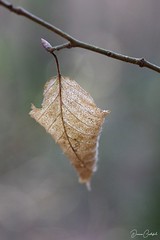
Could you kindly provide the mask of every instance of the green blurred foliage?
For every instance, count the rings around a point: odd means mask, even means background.
[[[20,16],[13,14],[0,6],[0,235],[0,239],[47,240],[70,240],[74,239],[97,240],[119,240],[131,239],[130,232],[134,228],[141,232],[148,228],[151,232],[158,232],[160,239],[160,147],[160,78],[158,73],[114,60],[82,49],[61,50],[58,54],[62,73],[73,78],[92,95],[97,105],[104,109],[110,109],[111,113],[104,124],[100,141],[98,170],[95,174],[92,181],[92,191],[88,192],[83,185],[78,184],[76,174],[66,158],[51,138],[28,114],[32,102],[37,106],[41,106],[43,86],[50,77],[56,75],[55,63],[51,56],[41,47],[40,38],[46,38],[53,46],[66,42],[53,33]],[[129,1],[111,1],[107,0],[91,1],[58,0],[50,1],[12,0],[13,4],[21,6],[79,39],[110,50],[137,57],[144,57],[160,66],[160,34],[159,25],[160,17],[159,13],[160,2],[155,0]]]

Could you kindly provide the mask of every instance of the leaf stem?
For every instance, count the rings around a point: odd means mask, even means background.
[[[59,80],[61,78],[60,67],[57,56],[55,56],[57,55],[53,52],[50,53],[54,56],[56,63],[58,76]]]

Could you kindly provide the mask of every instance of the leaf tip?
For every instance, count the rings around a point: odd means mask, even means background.
[[[79,177],[79,183],[84,184],[86,184],[86,187],[88,191],[91,191],[91,187],[90,178],[89,179],[85,179],[81,177]]]
[[[33,105],[35,104],[31,104],[31,112],[30,110],[29,114],[37,108]]]
[[[104,115],[107,115],[111,113],[111,111],[109,110],[103,110]]]
[[[31,112],[30,110],[29,114],[33,119],[35,115],[35,113],[36,113],[40,110],[38,109],[32,104],[31,105]]]
[[[87,190],[90,191],[91,191],[91,185],[89,180],[86,184]]]

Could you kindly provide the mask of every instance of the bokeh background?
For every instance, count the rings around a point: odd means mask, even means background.
[[[111,114],[106,119],[100,139],[98,169],[92,180],[92,191],[88,192],[84,186],[79,184],[74,170],[60,149],[42,127],[33,120],[28,114],[32,102],[37,106],[41,106],[43,87],[46,81],[56,74],[55,63],[51,55],[42,48],[40,41],[41,36],[46,39],[54,46],[64,43],[64,39],[36,24],[1,7],[0,8],[0,239],[5,240],[94,240],[126,240],[131,239],[130,231],[136,229],[141,234],[147,229],[159,235],[147,239],[160,239],[160,74],[150,70],[122,62],[82,49],[63,50],[58,53],[62,74],[74,79],[85,89],[90,93],[99,107],[111,110]],[[77,38],[81,40],[104,48],[135,57],[144,57],[160,66],[160,2],[156,0],[144,0],[140,1],[124,0],[119,1],[101,0],[55,0],[51,1],[11,0],[13,4],[20,5],[33,13]],[[138,237],[134,239],[142,239],[142,236]]]

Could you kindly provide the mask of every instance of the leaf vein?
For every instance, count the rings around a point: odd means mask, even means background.
[[[41,118],[46,112],[49,108],[54,102],[58,97],[59,96],[59,92],[53,101],[51,101],[51,102],[47,107],[42,113],[37,120],[40,120]],[[43,109],[43,108],[42,107],[42,109]]]
[[[65,123],[66,124],[71,127],[71,128],[75,130],[83,135],[91,136],[95,136],[95,134],[91,134],[79,131],[81,130],[74,127],[72,126],[74,125],[70,125],[67,121],[64,121]]]
[[[67,105],[63,102],[63,106],[64,104],[65,108],[67,108],[67,109],[70,113],[72,115],[77,118],[78,122],[79,121],[88,127],[92,127],[92,126],[86,123],[80,119],[71,111]]]

